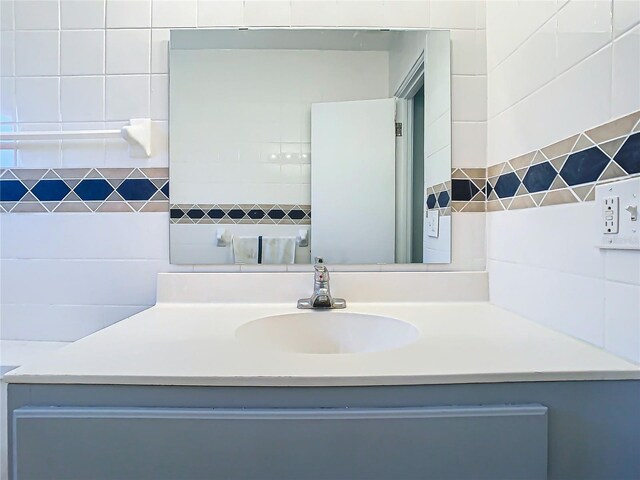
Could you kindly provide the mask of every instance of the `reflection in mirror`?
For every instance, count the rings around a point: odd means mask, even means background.
[[[274,264],[308,263],[317,256],[332,264],[419,263],[450,263],[451,226],[450,213],[451,136],[449,31],[293,30],[289,29],[221,30],[175,30],[170,33],[170,220],[171,262],[179,264]]]

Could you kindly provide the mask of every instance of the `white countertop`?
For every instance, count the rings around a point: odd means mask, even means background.
[[[162,303],[10,372],[5,375],[5,381],[13,383],[179,385],[216,386],[326,386],[438,384],[536,381],[640,379],[640,367],[590,345],[529,321],[485,302],[449,303],[350,303],[346,311],[389,316],[412,323],[420,332],[419,340],[402,348],[377,353],[335,354],[331,355],[290,353],[255,348],[234,337],[236,328],[247,322],[264,316],[299,312],[291,303],[247,304]]]
[[[4,374],[5,372],[37,358],[69,344],[69,342],[35,341],[13,340],[0,340],[0,374]]]

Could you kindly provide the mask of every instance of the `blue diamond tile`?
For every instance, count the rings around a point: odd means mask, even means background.
[[[205,216],[205,212],[203,210],[199,209],[195,208],[197,209],[191,209],[187,211],[187,216],[192,219],[200,219],[204,217]]]
[[[74,188],[74,192],[84,201],[101,201],[107,199],[115,189],[104,179],[84,179]]]
[[[533,193],[548,190],[557,175],[557,172],[549,162],[543,162],[530,167],[525,176],[523,182],[529,193]]]
[[[568,158],[560,171],[560,175],[565,181],[570,186],[596,181],[607,166],[610,160],[598,147],[593,147],[583,151],[571,154]]]
[[[18,180],[0,180],[0,201],[5,202],[10,202],[19,201],[28,191],[26,187]]]
[[[448,191],[444,190],[444,191],[440,192],[438,196],[438,203],[440,208],[444,208],[448,206],[450,198]]]
[[[39,180],[36,184],[30,191],[41,201],[60,201],[71,191],[64,181],[60,180]]]
[[[426,202],[427,206],[428,209],[432,209],[436,206],[437,200],[435,195],[434,194],[430,194],[428,197]]]
[[[452,179],[452,201],[468,201],[472,199],[474,195],[478,193],[479,190],[475,184],[471,180],[459,179]]]
[[[162,188],[160,190],[168,199],[169,197],[169,182],[166,182]]]
[[[499,198],[505,198],[514,196],[518,189],[521,183],[519,179],[515,173],[511,172],[500,176],[497,181],[494,189]]]
[[[137,201],[150,199],[157,191],[156,187],[152,182],[147,179],[127,179],[118,186],[117,191],[125,200]]]
[[[221,219],[224,217],[225,213],[222,209],[212,209],[207,212],[207,215],[212,219]]]
[[[633,134],[625,142],[615,156],[614,159],[627,173],[631,174],[640,173],[640,133]]]
[[[181,209],[176,208],[172,208],[171,210],[170,208],[170,218],[173,219],[177,219],[182,218],[185,214],[183,210]]]
[[[287,215],[290,219],[296,220],[300,220],[304,218],[305,217],[305,213],[301,210],[297,209],[295,209],[288,212]]]
[[[228,215],[231,219],[237,220],[241,219],[245,217],[245,212],[241,209],[233,209],[229,210]]]

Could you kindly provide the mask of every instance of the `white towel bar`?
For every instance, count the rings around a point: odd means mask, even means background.
[[[119,129],[95,130],[61,131],[32,131],[10,132],[0,132],[0,141],[35,141],[58,140],[97,139],[106,138],[123,138],[129,143],[130,147],[141,150],[147,158],[151,156],[151,119],[131,119],[129,124]],[[0,148],[15,148],[6,144],[0,144]]]

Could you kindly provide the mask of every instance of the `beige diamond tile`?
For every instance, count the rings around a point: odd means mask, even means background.
[[[569,155],[568,154],[560,157],[555,158],[551,160],[549,161],[558,172],[561,170]]]
[[[585,201],[585,200],[588,196],[595,188],[593,184],[588,184],[590,185],[585,185],[577,187],[573,187],[573,189],[572,189],[574,193],[581,201]]]
[[[510,163],[514,170],[518,170],[518,169],[530,166],[535,156],[536,152],[531,152],[524,155],[511,159],[509,163]]]
[[[601,149],[611,158],[613,158],[626,139],[628,137],[623,137],[618,139],[617,139],[598,145],[600,149]]]
[[[618,119],[585,132],[596,143],[601,143],[630,133],[640,118],[640,111],[639,111]]]
[[[558,174],[554,180],[551,185],[550,184],[549,190],[557,190],[561,189],[569,187],[568,186],[564,180]]]
[[[595,144],[588,138],[583,134],[580,136],[573,149],[572,152],[575,152],[583,150],[591,147]]]
[[[548,206],[555,205],[572,203],[576,203],[578,200],[574,194],[569,189],[560,190],[552,191],[548,192],[541,204],[541,206]]]
[[[546,157],[551,159],[571,152],[573,147],[578,139],[579,135],[577,134],[573,136],[553,144],[541,149],[542,152]]]
[[[622,177],[628,175],[615,161],[611,161],[607,167],[601,175],[598,181],[603,181],[617,178]]]
[[[512,201],[510,207],[509,205],[509,210],[514,210],[537,207],[535,203],[529,195],[524,195],[526,196],[517,197]]]

